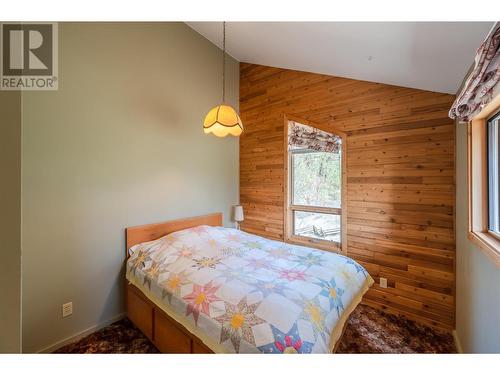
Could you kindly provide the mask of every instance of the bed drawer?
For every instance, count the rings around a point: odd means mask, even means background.
[[[191,338],[186,334],[181,329],[177,327],[177,323],[173,322],[172,320],[165,316],[165,314],[157,309],[155,309],[154,317],[155,335],[155,344],[161,353],[173,353],[178,354],[187,353],[191,353]]]
[[[192,353],[195,354],[213,354],[213,352],[207,347],[202,343],[197,341],[198,340],[193,340],[192,349]]]
[[[137,327],[151,340],[153,339],[153,312],[154,306],[148,300],[141,296],[140,292],[132,285],[128,285],[127,290],[127,313],[128,317],[133,323]]]

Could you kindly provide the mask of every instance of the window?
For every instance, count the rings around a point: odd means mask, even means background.
[[[343,151],[343,142],[341,133],[337,134],[324,132],[315,127],[304,125],[302,121],[288,121],[287,150],[286,156],[287,172],[287,187],[286,202],[285,239],[289,242],[295,242],[321,248],[327,250],[342,251],[343,218]]]
[[[500,132],[499,124],[500,120],[500,94],[482,110],[468,125],[468,174],[469,196],[469,229],[468,238],[478,246],[496,265],[500,268],[500,204],[499,189],[500,183],[499,179],[500,169],[500,146],[499,142]]]
[[[500,140],[499,124],[500,118],[500,112],[488,120],[487,127],[488,159],[487,163],[488,165],[488,230],[500,237],[500,210],[499,187],[500,163],[500,154],[499,150]]]
[[[304,150],[290,150],[291,160],[291,183],[293,219],[293,235],[311,237],[340,243],[341,190],[341,155],[327,152]]]

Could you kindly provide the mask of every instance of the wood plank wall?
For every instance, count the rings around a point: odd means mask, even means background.
[[[274,239],[283,239],[284,171],[283,151],[284,113],[320,124],[324,130],[334,127],[347,133],[347,192],[348,218],[347,233],[348,255],[361,263],[378,283],[380,277],[388,278],[388,289],[383,289],[376,285],[366,295],[364,303],[438,328],[449,329],[454,328],[455,260],[454,211],[455,199],[454,162],[454,123],[446,116],[455,97],[451,95],[323,75],[241,63],[240,68],[240,110],[245,129],[240,141],[240,200],[245,210],[245,220],[242,225],[243,230]]]

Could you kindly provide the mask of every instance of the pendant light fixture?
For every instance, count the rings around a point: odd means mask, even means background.
[[[242,122],[237,112],[230,106],[225,103],[225,27],[225,22],[223,22],[223,34],[222,73],[223,88],[222,89],[222,104],[211,109],[206,116],[204,122],[204,133],[207,134],[211,133],[218,137],[224,137],[228,135],[239,136],[243,130]]]

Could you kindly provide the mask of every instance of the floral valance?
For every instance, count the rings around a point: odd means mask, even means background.
[[[473,70],[467,78],[466,82],[461,92],[457,97],[452,107],[449,112],[449,117],[463,121],[469,121],[500,92],[500,86],[498,83],[500,79],[500,23],[496,23],[494,27],[486,39],[481,45],[477,51]]]
[[[289,121],[288,145],[290,150],[297,149],[307,149],[326,152],[339,153],[341,146],[341,137],[335,135],[310,126],[304,125],[293,121]]]

